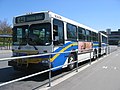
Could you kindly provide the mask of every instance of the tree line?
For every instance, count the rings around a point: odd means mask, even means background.
[[[12,35],[12,27],[8,22],[6,19],[2,20],[4,21],[0,20],[0,35],[4,34],[8,34]],[[12,38],[2,38],[1,36],[0,41],[0,48],[1,46],[4,47],[10,45],[12,42]]]

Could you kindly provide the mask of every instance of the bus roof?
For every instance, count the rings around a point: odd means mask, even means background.
[[[107,35],[101,32],[98,33],[102,33],[100,34],[106,37],[109,37]]]
[[[58,19],[71,24],[81,27],[85,29],[87,29],[94,32],[98,33],[98,31],[87,26],[79,23],[75,21],[69,19],[57,14],[50,11],[42,11],[40,12],[33,12],[32,14],[32,12],[20,15],[19,15],[13,18],[15,18],[21,16],[30,15],[40,13],[48,13],[50,17]]]
[[[96,31],[96,30],[89,27],[85,25],[81,24],[77,22],[64,17],[49,11],[49,15],[50,13],[51,17],[56,18],[68,23],[81,27],[95,32],[98,33],[98,31]]]

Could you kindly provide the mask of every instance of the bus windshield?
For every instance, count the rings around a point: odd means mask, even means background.
[[[26,44],[33,45],[50,45],[52,40],[50,39],[52,38],[51,35],[51,24],[49,23],[46,23],[42,24],[34,24],[30,26],[27,25],[23,26],[15,26],[13,29],[13,45],[28,45]]]
[[[33,45],[50,45],[52,40],[51,39],[51,29],[50,25],[52,24],[49,23],[46,23],[42,24],[34,24],[30,26],[29,30],[29,34],[28,39],[29,37],[28,44]]]
[[[27,36],[26,33],[27,35],[26,31],[28,31],[28,25],[24,25],[26,26],[15,26],[13,29],[13,45],[26,45],[27,44],[27,40],[26,39]]]

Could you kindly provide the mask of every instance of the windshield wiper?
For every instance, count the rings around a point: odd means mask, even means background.
[[[28,43],[28,44],[32,45],[35,49],[36,50],[38,50],[35,45],[36,45],[36,43],[33,39],[29,37],[27,41]]]

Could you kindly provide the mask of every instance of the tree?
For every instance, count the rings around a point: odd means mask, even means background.
[[[12,28],[10,24],[9,25],[6,19],[5,18],[2,22],[0,19],[0,34],[12,34]],[[4,46],[8,45],[9,42],[9,45],[12,41],[12,38],[0,38],[0,46]]]
[[[0,34],[12,34],[12,29],[10,23],[9,25],[6,19],[5,18],[2,22],[0,19]]]

